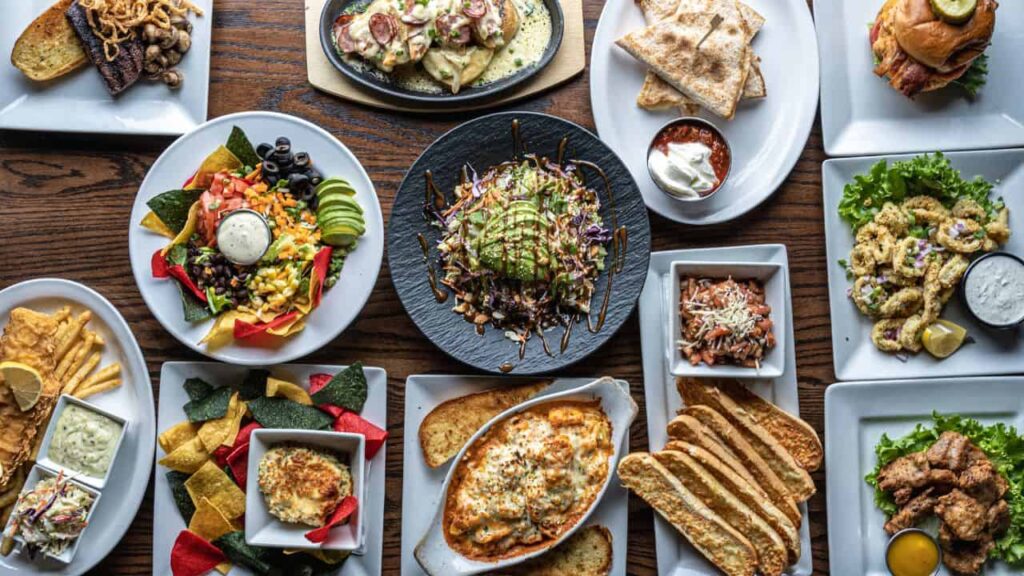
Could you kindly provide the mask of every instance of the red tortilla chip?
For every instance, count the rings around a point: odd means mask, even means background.
[[[343,432],[361,434],[365,436],[365,453],[366,459],[372,459],[385,443],[388,436],[387,430],[382,429],[362,418],[356,413],[346,410],[336,419],[332,429],[338,432]]]
[[[241,320],[236,320],[233,327],[233,335],[235,339],[240,340],[249,338],[264,333],[268,330],[286,324],[299,315],[299,311],[294,311],[281,315],[268,322],[251,323]]]
[[[217,447],[211,455],[220,467],[222,468],[228,464],[228,457],[235,447],[231,446],[224,446],[222,445]]]
[[[336,405],[324,403],[317,406],[320,410],[332,416],[335,420],[341,416],[346,410]]]
[[[228,560],[222,551],[211,543],[188,530],[183,530],[178,536],[172,548],[170,560],[173,576],[201,576],[216,568],[221,563]]]
[[[317,307],[321,301],[323,290],[323,285],[328,273],[329,266],[332,253],[332,247],[326,245],[314,256],[310,292],[311,296],[310,299],[313,308]]]
[[[227,462],[231,469],[233,475],[236,481],[244,492],[247,484],[247,473],[249,450],[249,442],[235,448],[227,458]]]
[[[151,270],[154,278],[162,278],[173,277],[190,291],[197,298],[203,302],[207,302],[207,295],[195,284],[181,265],[170,265],[163,254],[158,250],[153,256],[151,260]]]
[[[254,420],[240,429],[232,447],[233,449],[250,442],[251,433],[255,430],[261,428],[261,426],[258,422]]]
[[[326,386],[333,377],[332,375],[324,373],[319,373],[313,374],[309,377],[309,393],[311,396],[319,391]]]
[[[358,502],[356,498],[352,496],[346,496],[332,513],[327,522],[324,526],[310,531],[305,534],[305,538],[310,541],[316,543],[322,543],[327,539],[330,529],[340,524],[344,521],[356,511],[358,507]]]

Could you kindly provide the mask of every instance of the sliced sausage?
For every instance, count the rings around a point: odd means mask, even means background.
[[[337,44],[339,48],[343,53],[348,54],[356,52],[357,50],[355,43],[350,34],[350,30],[351,22],[340,25],[336,23],[334,27],[334,32]]]
[[[397,32],[397,25],[392,15],[381,13],[376,13],[370,16],[369,26],[371,33],[376,41],[382,45],[386,45],[393,39]]]
[[[463,13],[468,17],[474,19],[479,19],[487,13],[488,6],[486,0],[464,0]]]
[[[440,39],[443,44],[452,45],[466,45],[471,39],[471,30],[468,24],[464,18],[456,14],[446,14],[437,18],[435,22]]]

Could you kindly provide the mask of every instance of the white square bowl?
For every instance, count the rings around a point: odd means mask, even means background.
[[[88,530],[94,513],[98,507],[101,496],[100,492],[82,483],[69,478],[70,482],[91,495],[94,499],[86,518],[87,525],[83,531],[73,543],[60,555],[44,554],[49,558],[65,564],[71,563],[83,538]],[[22,493],[35,487],[38,482],[51,477],[55,477],[59,474],[36,464],[30,471],[26,479]],[[21,549],[25,546],[25,540],[19,535],[15,535],[14,539]],[[14,519],[12,513],[3,531],[5,535]]]
[[[769,262],[722,262],[676,261],[671,266],[672,281],[668,284],[670,292],[666,295],[669,314],[667,325],[666,350],[671,374],[675,376],[692,377],[777,378],[784,373],[788,329],[786,325],[786,294],[788,290],[788,271],[785,265]],[[685,275],[721,279],[731,277],[736,280],[756,279],[764,285],[766,304],[771,307],[770,319],[773,323],[773,333],[776,338],[776,344],[765,356],[760,368],[751,368],[726,364],[708,366],[703,363],[694,366],[683,356],[677,344],[681,328],[680,303],[681,278]]]
[[[356,551],[362,546],[363,522],[365,503],[365,435],[350,433],[285,429],[257,429],[252,432],[247,470],[245,529],[246,542],[251,545],[292,549],[315,549],[349,551]],[[258,464],[270,447],[280,444],[309,445],[330,450],[347,457],[353,483],[353,495],[358,501],[357,510],[348,523],[337,526],[331,530],[328,539],[319,544],[311,542],[305,538],[305,534],[314,528],[303,524],[283,522],[271,515],[258,485]]]
[[[128,421],[121,417],[100,408],[93,404],[63,393],[59,398],[51,417],[40,448],[38,463],[48,469],[54,471],[62,471],[67,475],[94,488],[102,490],[105,486],[111,472],[114,468],[121,445],[127,433]],[[107,470],[103,477],[96,477],[88,475],[81,471],[59,464],[50,458],[49,452],[52,443],[52,439],[61,416],[68,405],[76,405],[105,417],[121,425],[121,432],[116,442],[113,454]]]

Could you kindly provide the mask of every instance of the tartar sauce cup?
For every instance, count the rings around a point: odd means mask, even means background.
[[[711,122],[702,118],[693,116],[687,116],[674,119],[666,123],[656,132],[652,138],[647,151],[646,162],[650,176],[660,190],[667,196],[676,201],[689,204],[696,204],[708,200],[723,188],[731,173],[733,158],[730,143],[721,130]],[[685,124],[696,125],[700,127],[709,129],[724,145],[728,158],[728,165],[724,174],[719,178],[719,182],[709,193],[692,197],[681,196],[668,189],[652,168],[650,160],[656,148],[656,144],[662,135],[668,130],[676,126]]]
[[[898,532],[891,537],[886,547],[886,566],[890,574],[901,576],[902,572],[897,572],[891,564],[891,559],[890,552],[894,544],[899,540],[906,537],[911,534],[918,534],[928,539],[932,544],[937,554],[936,559],[935,567],[929,576],[936,576],[939,572],[943,564],[943,550],[934,536],[918,528],[907,528]]]
[[[968,292],[968,282],[972,275],[978,272],[980,264],[988,260],[996,258],[1005,258],[1013,261],[1024,271],[1024,259],[1007,252],[998,251],[984,254],[972,262],[968,267],[961,279],[957,290],[960,302],[974,320],[986,328],[998,331],[1008,331],[1017,329],[1024,324],[1024,312],[1015,319],[1004,324],[993,323],[982,318],[972,305]]]

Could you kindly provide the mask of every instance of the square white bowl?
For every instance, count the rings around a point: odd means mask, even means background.
[[[98,507],[101,495],[99,491],[69,477],[69,481],[91,495],[94,499],[86,518],[87,525],[83,531],[73,543],[60,555],[45,554],[45,556],[65,564],[70,564],[74,557],[82,540],[89,528],[89,524],[95,511]],[[30,471],[26,479],[22,493],[35,487],[39,481],[55,476],[59,474],[36,464]],[[25,540],[19,535],[15,535],[14,540],[21,547],[25,547]],[[3,531],[6,534],[14,519],[12,513]]]
[[[54,471],[62,471],[67,475],[94,488],[102,490],[105,486],[111,472],[114,468],[122,443],[127,433],[128,421],[121,417],[100,408],[90,403],[63,393],[59,398],[51,417],[40,448],[38,463],[48,469]],[[68,405],[76,405],[110,419],[121,425],[121,432],[116,442],[113,454],[106,473],[100,478],[88,475],[83,472],[57,463],[50,458],[49,452],[59,419]]]
[[[350,433],[285,429],[257,429],[252,432],[247,470],[245,528],[246,542],[251,545],[267,547],[356,551],[362,546],[365,499],[365,435]],[[270,447],[280,444],[309,445],[330,450],[347,457],[353,483],[353,495],[358,501],[357,510],[348,523],[337,526],[331,530],[328,539],[319,544],[311,542],[304,535],[315,528],[303,524],[283,522],[271,515],[258,485],[258,464]]]
[[[671,267],[672,280],[669,284],[670,293],[666,295],[669,318],[667,323],[666,350],[671,374],[675,376],[692,377],[774,378],[780,377],[784,371],[788,329],[786,325],[786,298],[788,279],[788,270],[785,265],[769,262],[724,262],[674,261]],[[760,368],[751,368],[726,364],[710,366],[703,363],[694,366],[683,356],[677,344],[681,328],[680,303],[681,279],[683,275],[721,279],[731,277],[735,280],[757,279],[764,285],[766,304],[771,307],[770,319],[773,323],[773,333],[776,338],[776,345],[766,353]]]

